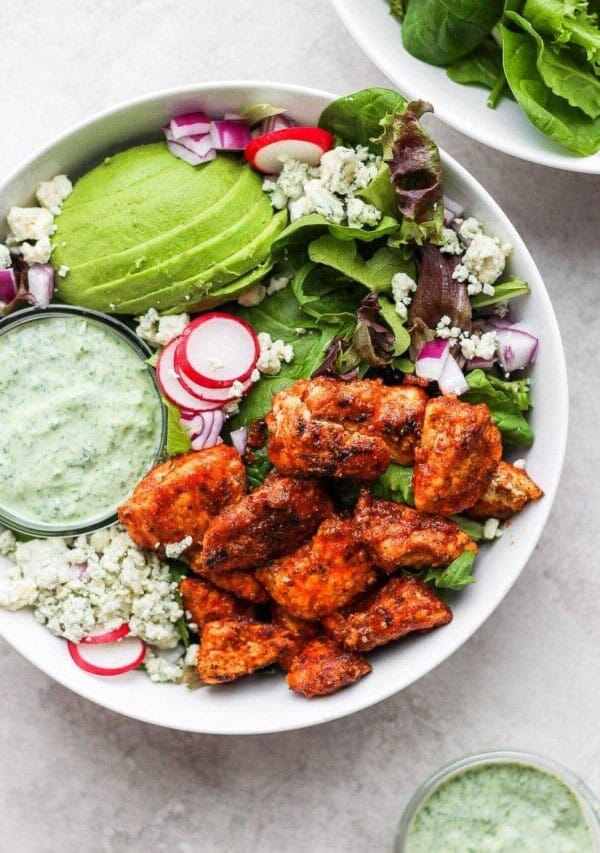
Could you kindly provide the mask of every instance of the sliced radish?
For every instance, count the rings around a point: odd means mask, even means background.
[[[417,356],[415,364],[415,373],[419,377],[434,381],[440,380],[439,379],[449,356],[449,344],[447,340],[437,338],[425,343],[421,348]]]
[[[175,140],[191,135],[208,133],[210,130],[210,121],[204,112],[196,112],[177,116],[172,118],[169,125],[169,128]]]
[[[254,137],[245,149],[245,157],[257,170],[267,174],[277,173],[281,171],[284,160],[290,158],[298,160],[312,166],[317,166],[320,162],[322,155],[334,146],[334,137],[328,132],[318,127],[291,127],[278,130]]]
[[[101,676],[114,676],[126,673],[138,667],[144,660],[146,653],[146,644],[139,638],[126,638],[116,642],[91,644],[67,642],[69,652],[75,664],[88,673]]]
[[[165,397],[178,408],[193,412],[207,411],[219,408],[221,403],[204,399],[199,397],[184,386],[181,381],[175,368],[174,360],[175,350],[180,339],[176,338],[163,349],[159,357],[156,369],[156,375],[158,384]]]
[[[259,358],[260,350],[257,336],[249,324],[237,317],[223,312],[211,312],[203,315],[190,323],[181,336],[175,357],[175,367],[195,382],[209,388],[228,388],[235,380],[243,382],[249,378]]]
[[[241,383],[237,392],[233,390],[234,383],[224,388],[211,388],[195,382],[186,375],[181,368],[177,368],[179,381],[185,390],[210,405],[211,410],[220,408],[226,404],[238,399],[250,389],[254,383],[250,378]]]
[[[121,626],[110,631],[97,634],[88,635],[82,638],[81,642],[88,644],[103,644],[113,642],[123,638],[129,634],[130,630],[128,623],[123,623]]]
[[[463,373],[454,357],[449,353],[444,365],[441,374],[438,379],[439,388],[443,395],[455,395],[459,396],[468,391],[469,387]]]

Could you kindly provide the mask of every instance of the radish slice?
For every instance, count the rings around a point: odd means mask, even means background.
[[[220,407],[220,403],[200,398],[185,387],[181,382],[175,368],[174,359],[175,351],[180,339],[176,338],[163,349],[159,357],[156,369],[157,381],[161,391],[168,400],[179,408],[194,412],[198,412],[212,410]]]
[[[530,332],[520,328],[516,328],[516,324],[509,329],[501,328],[497,330],[498,340],[498,363],[507,374],[513,371],[523,369],[531,365],[535,360],[540,340]]]
[[[469,390],[469,388],[462,371],[457,362],[452,355],[448,354],[447,358],[438,381],[439,388],[444,396],[451,395],[455,395],[459,396]]]
[[[233,445],[240,455],[243,456],[247,448],[248,430],[246,427],[242,427],[232,431],[230,435]]]
[[[251,140],[251,135],[249,126],[244,119],[227,119],[219,121],[212,121],[210,130],[213,147],[218,150],[225,151],[244,151]]]
[[[234,393],[233,388],[233,383],[225,388],[211,388],[195,382],[186,375],[176,363],[176,367],[179,381],[185,390],[194,396],[198,395],[200,401],[210,404],[210,410],[219,409],[224,405],[238,399],[250,389],[254,383],[250,378],[242,383],[239,393]],[[177,359],[177,349],[175,357]]]
[[[78,644],[67,640],[68,650],[75,664],[88,673],[101,676],[114,676],[126,673],[138,667],[144,660],[146,653],[146,644],[139,638],[127,638],[113,643],[87,644],[83,642]]]
[[[181,336],[175,357],[175,366],[193,381],[208,388],[228,388],[235,380],[243,382],[249,378],[257,363],[260,352],[257,336],[249,324],[237,317],[221,312],[211,312],[203,315],[190,323]]]
[[[29,267],[27,275],[28,289],[29,293],[34,297],[36,307],[43,309],[48,307],[53,296],[55,284],[54,273],[53,267],[49,264],[35,264]]]
[[[167,147],[172,154],[180,159],[193,166],[201,165],[216,158],[216,151],[211,148],[206,155],[200,156],[192,151],[179,141],[167,141]]]
[[[450,349],[448,341],[437,338],[425,343],[421,348],[417,356],[415,365],[416,376],[434,381],[439,380],[448,358]]]
[[[81,643],[92,644],[103,644],[113,642],[123,638],[130,632],[129,624],[124,623],[119,627],[105,633],[88,635],[82,638]]]
[[[174,139],[177,140],[183,137],[198,134],[204,134],[210,132],[210,121],[204,112],[195,112],[173,117],[170,122],[169,127]]]
[[[7,303],[11,302],[16,297],[17,289],[16,277],[12,268],[0,269],[0,302]]]
[[[245,152],[246,159],[259,171],[268,174],[279,173],[282,169],[284,160],[290,158],[298,160],[312,166],[317,166],[320,162],[323,153],[332,148],[334,143],[334,137],[328,132],[322,129],[314,127],[293,127],[255,136],[247,146]]]

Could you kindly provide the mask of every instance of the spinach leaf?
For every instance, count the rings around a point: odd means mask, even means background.
[[[403,321],[400,317],[391,301],[383,296],[379,296],[380,312],[384,319],[391,328],[394,334],[394,341],[393,356],[397,357],[405,353],[410,345],[411,340],[410,335],[405,326]],[[411,362],[411,367],[414,371],[414,366]]]
[[[191,438],[189,434],[181,425],[179,409],[169,401],[163,398],[163,402],[167,410],[167,426],[166,451],[169,456],[179,455],[188,452],[191,448]]]
[[[362,284],[370,290],[378,292],[391,292],[393,276],[397,273],[404,272],[414,279],[416,278],[415,262],[407,260],[403,251],[386,247],[379,249],[366,261],[360,256],[357,243],[353,241],[342,242],[327,234],[310,243],[308,253],[312,261],[333,268],[349,278]]]
[[[487,295],[482,293],[475,295],[470,298],[473,309],[477,309],[482,308],[506,301],[519,296],[524,295],[530,292],[530,288],[526,282],[516,277],[496,285],[494,295]]]
[[[484,539],[484,525],[481,523],[461,515],[451,516],[451,520],[455,522],[461,530],[469,536],[473,541],[478,542]]]
[[[516,32],[503,25],[501,29],[503,48],[504,67],[508,83],[516,99],[530,121],[544,134],[558,143],[579,154],[587,156],[600,150],[600,121],[591,118],[578,109],[571,106],[567,101],[553,93],[545,84],[537,68],[537,47],[534,39],[524,31]],[[508,12],[506,17],[516,23],[514,13]]]
[[[499,75],[503,73],[502,58],[502,51],[498,44],[492,39],[487,39],[465,56],[448,65],[447,70],[448,77],[455,82],[466,85],[480,85],[492,90]]]
[[[324,233],[328,232],[338,240],[358,240],[368,242],[393,234],[398,228],[399,223],[394,217],[383,216],[377,226],[372,229],[355,228],[347,225],[340,225],[329,222],[323,215],[314,213],[299,218],[285,228],[271,246],[272,252],[277,253],[288,247],[298,245],[305,245],[313,239]]]
[[[410,2],[405,12],[402,28],[402,38],[405,49],[417,58],[434,65],[446,65],[470,53],[491,31],[502,15],[504,6],[503,0],[419,0]]]
[[[336,270],[308,262],[295,275],[292,282],[292,290],[303,312],[311,318],[310,324],[314,327],[323,324],[336,326],[338,334],[347,335],[351,334],[356,324],[356,312],[361,300],[365,295],[362,286],[349,281]],[[330,239],[338,245],[352,245],[350,244],[341,244],[331,238],[323,238]]]
[[[397,217],[396,197],[389,167],[386,163],[382,162],[375,177],[365,188],[356,192],[355,196],[372,205],[382,212],[383,216]]]
[[[252,461],[245,462],[247,481],[251,490],[258,488],[264,481],[267,475],[273,467],[268,457],[266,447],[263,447],[252,452]]]
[[[413,471],[412,467],[401,466],[395,463],[391,463],[386,470],[383,475],[372,483],[371,490],[374,496],[383,499],[414,506],[414,496],[412,488],[412,481]]]
[[[399,93],[389,89],[375,87],[362,90],[333,101],[322,113],[319,120],[320,127],[339,137],[346,143],[353,145],[360,144],[369,147],[374,153],[381,154],[381,147],[375,140],[381,133],[380,122],[385,116],[401,112],[406,105],[406,101]]]
[[[489,407],[494,422],[500,431],[505,442],[509,444],[528,447],[533,443],[534,437],[532,429],[522,414],[530,405],[528,386],[526,384],[527,380],[518,380],[514,382],[506,382],[496,377],[488,375],[478,368],[465,376],[470,389],[461,397],[463,401],[475,404],[484,403]]]
[[[523,15],[531,24],[536,31],[551,38],[560,44],[570,44],[580,46],[584,51],[590,63],[600,66],[600,31],[597,21],[593,15],[588,13],[588,3],[584,0],[571,0],[567,2],[563,0],[527,0],[523,8]]]
[[[446,568],[440,568],[430,569],[425,576],[425,582],[431,582],[436,588],[448,589],[457,591],[476,581],[471,572],[475,557],[474,553],[470,551],[465,551]]]

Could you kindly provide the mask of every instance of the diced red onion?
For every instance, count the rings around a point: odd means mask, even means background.
[[[469,390],[468,385],[462,371],[453,356],[449,354],[446,360],[441,374],[438,380],[439,387],[443,395],[455,395],[459,396]]]
[[[173,155],[193,166],[201,165],[212,160],[216,157],[216,152],[214,149],[210,149],[206,155],[200,156],[178,141],[169,141],[168,139],[167,144],[168,149]]]
[[[5,303],[9,303],[15,298],[17,291],[16,277],[12,268],[8,268],[6,269],[0,269],[0,302]]]
[[[421,348],[417,356],[415,364],[415,371],[417,376],[423,378],[434,381],[439,380],[449,355],[449,341],[438,338],[426,342]]]
[[[225,112],[223,117],[225,120],[240,121],[247,121],[241,114],[237,113],[229,112]]]
[[[523,369],[531,365],[535,360],[539,344],[539,339],[529,332],[514,327],[510,328],[502,328],[497,330],[498,338],[498,361],[503,370],[508,374],[514,371]]]
[[[446,214],[450,217],[447,225],[456,218],[462,217],[464,213],[464,207],[447,196],[444,196],[445,219],[446,218]]]
[[[231,432],[231,438],[233,445],[240,455],[243,456],[246,450],[248,437],[248,430],[245,426]]]
[[[265,118],[260,126],[260,133],[263,134],[288,128],[296,126],[296,124],[293,120],[282,114],[279,114]]]
[[[467,369],[471,370],[476,369],[487,370],[492,368],[495,363],[495,357],[491,359],[485,359],[477,356],[467,361]]]
[[[28,291],[34,299],[34,303],[36,307],[43,309],[48,307],[53,296],[55,283],[53,266],[49,264],[34,264],[29,267],[27,275]]]
[[[233,120],[211,121],[211,132],[213,147],[218,150],[225,151],[244,151],[251,140],[250,128],[245,121]]]
[[[201,450],[207,448],[212,447],[221,442],[220,433],[223,427],[225,420],[225,416],[222,410],[219,409],[199,414],[191,420],[183,422],[184,427],[190,432],[191,438],[191,446],[193,450]]]
[[[180,115],[172,118],[169,125],[174,141],[183,137],[196,134],[204,134],[210,132],[210,121],[204,112],[197,112]]]

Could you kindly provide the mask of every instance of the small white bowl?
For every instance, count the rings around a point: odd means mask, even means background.
[[[500,603],[525,566],[544,528],[559,482],[567,438],[568,400],[565,361],[559,330],[549,296],[527,248],[504,213],[486,191],[461,165],[443,154],[446,193],[482,221],[489,232],[514,245],[511,270],[529,282],[532,293],[518,301],[518,312],[535,328],[541,339],[539,357],[532,374],[535,404],[531,417],[537,440],[527,455],[527,469],[545,491],[545,498],[524,510],[494,546],[483,548],[476,565],[477,582],[455,597],[453,623],[435,632],[393,644],[371,655],[373,672],[357,684],[330,697],[308,701],[290,692],[282,676],[257,675],[229,685],[190,691],[180,686],[153,684],[144,674],[135,672],[115,678],[92,677],[73,665],[63,640],[54,637],[26,611],[15,613],[0,611],[0,634],[17,650],[49,676],[88,699],[128,716],[175,729],[222,734],[253,734],[296,729],[329,721],[359,711],[400,691],[436,667],[466,641]],[[172,114],[204,108],[215,116],[227,111],[237,112],[249,104],[264,102],[284,105],[299,122],[315,123],[323,109],[336,95],[297,86],[255,82],[227,82],[198,85],[146,96],[89,119],[51,143],[0,185],[0,215],[11,205],[31,202],[37,182],[64,172],[74,178],[115,150],[160,136],[160,128]]]
[[[494,111],[486,106],[487,91],[481,87],[460,85],[449,79],[444,68],[431,65],[415,58],[403,48],[399,22],[391,16],[388,0],[331,0],[338,14],[354,39],[379,69],[410,99],[423,99],[432,103],[437,117],[463,134],[500,151],[527,161],[560,169],[589,174],[600,174],[600,152],[586,157],[580,156],[547,138],[531,124],[517,103],[505,96]]]

